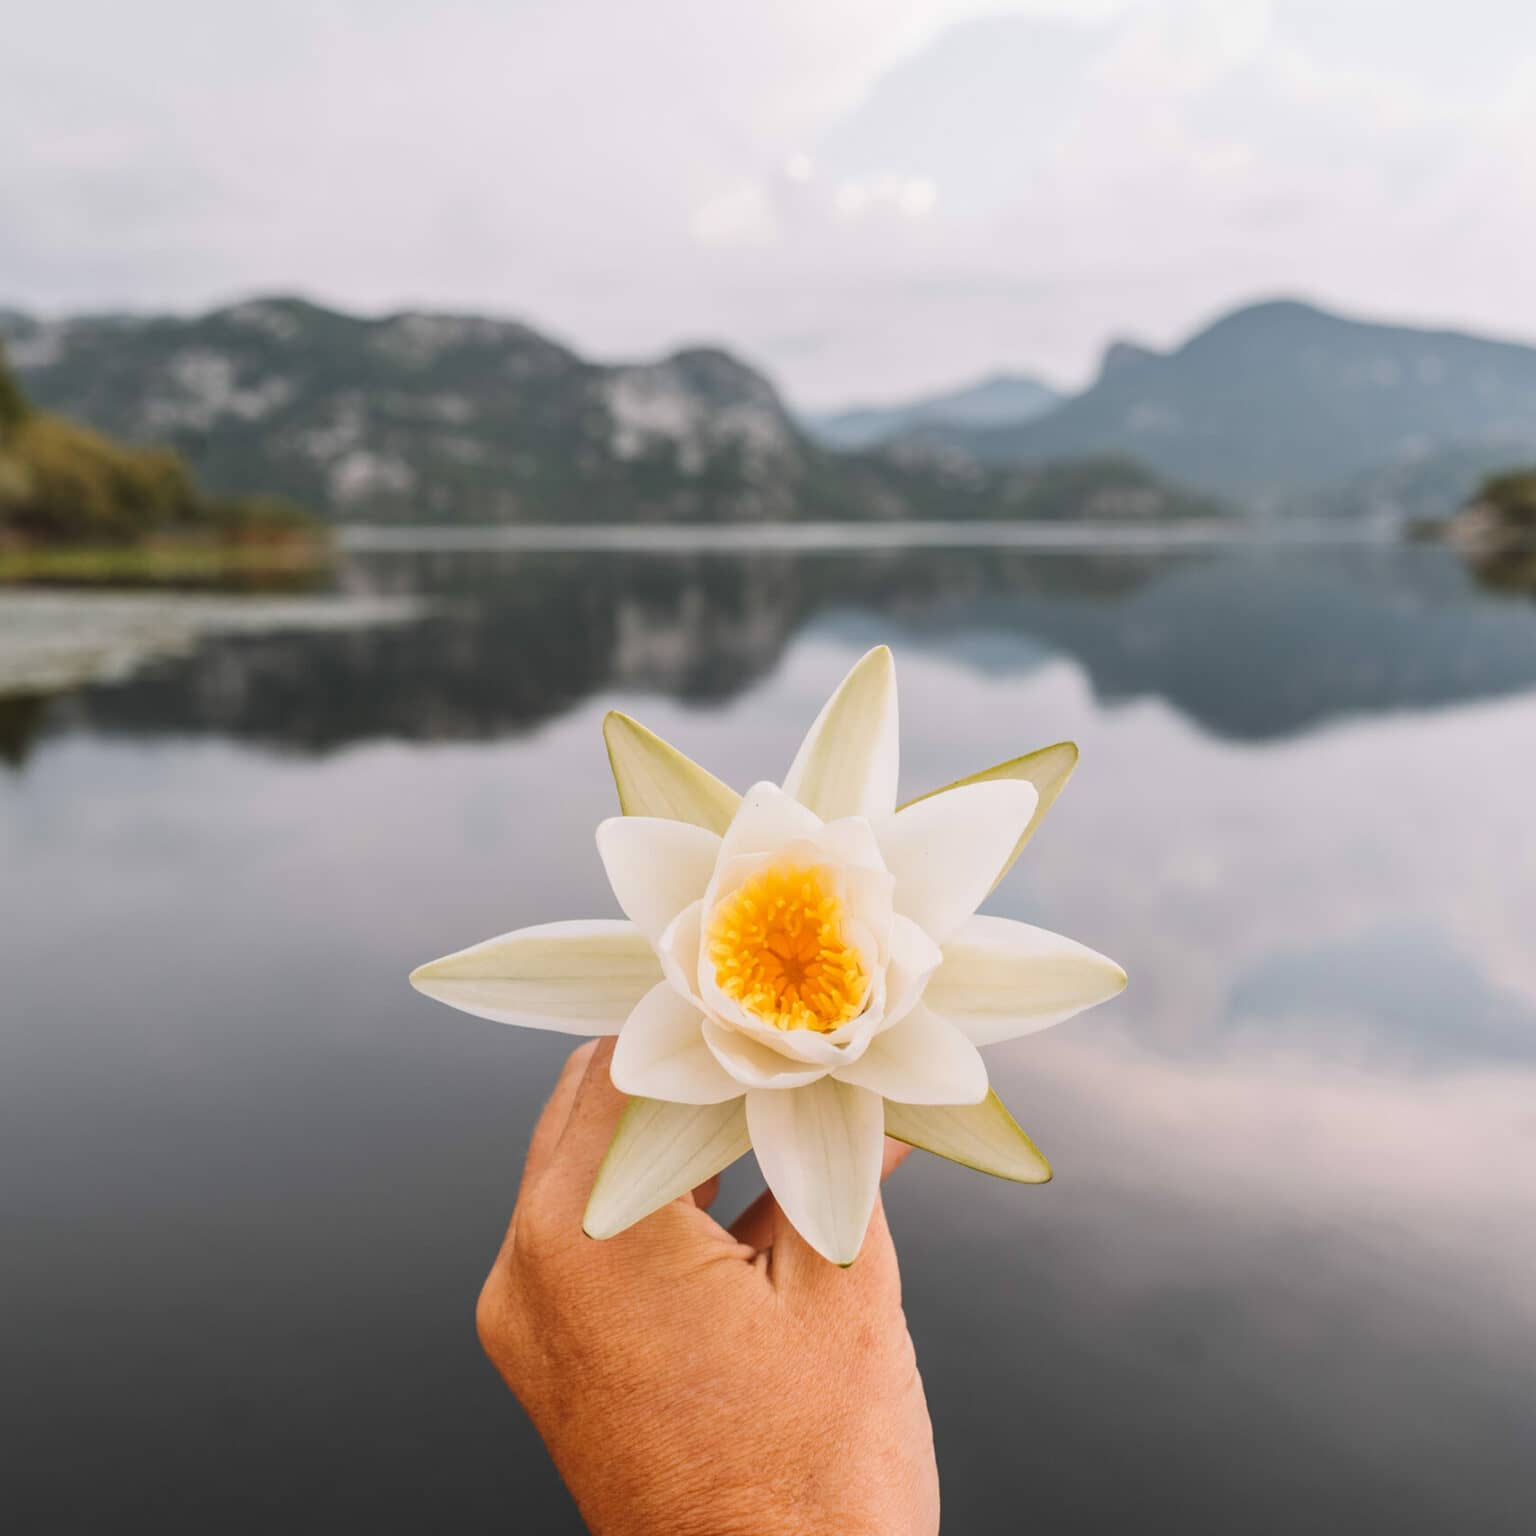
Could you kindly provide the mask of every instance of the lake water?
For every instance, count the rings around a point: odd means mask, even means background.
[[[14,1531],[579,1531],[537,1441],[477,1349],[471,1307],[508,1215],[529,1128],[569,1042],[456,1016],[406,988],[413,963],[530,921],[612,912],[591,830],[615,806],[598,727],[607,708],[627,709],[737,786],[780,773],[824,695],[869,643],[892,643],[902,685],[904,793],[1065,737],[1081,744],[1082,768],[990,909],[1065,931],[1126,964],[1124,997],[1059,1029],[988,1052],[995,1083],[1057,1169],[1051,1186],[1023,1189],[915,1156],[887,1190],[943,1472],[947,1532],[1528,1532],[1536,1495],[1536,602],[1482,592],[1445,551],[1382,546],[1129,548],[354,550],[339,579],[357,622],[222,626],[94,684],[0,700],[0,1146],[5,1244],[2,1510]]]

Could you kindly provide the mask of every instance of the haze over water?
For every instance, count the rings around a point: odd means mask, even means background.
[[[1082,747],[1080,772],[989,909],[1066,932],[1121,960],[1132,980],[1122,999],[1051,1032],[988,1051],[996,1086],[1057,1169],[1051,1186],[1021,1189],[915,1155],[887,1189],[910,1318],[938,1435],[947,1529],[968,1533],[1156,1531],[1514,1533],[1529,1528],[1536,1393],[1536,951],[1531,764],[1536,752],[1536,602],[1482,591],[1438,548],[1218,548],[549,551],[357,550],[339,577],[348,595],[420,600],[415,619],[226,635],[110,682],[0,704],[4,1006],[0,1058],[8,1266],[2,1510],[16,1529],[152,1528],[161,1531],[581,1529],[540,1445],[477,1350],[471,1307],[509,1215],[528,1130],[570,1042],[448,1014],[408,991],[404,975],[418,961],[524,923],[613,912],[591,831],[614,807],[599,722],[622,707],[735,785],[780,775],[821,699],[867,644],[892,643],[901,682],[904,796],[1063,737]]]

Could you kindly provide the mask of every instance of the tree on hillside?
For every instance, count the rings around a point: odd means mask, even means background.
[[[0,342],[0,439],[14,430],[29,413],[29,405],[9,367],[3,344]]]

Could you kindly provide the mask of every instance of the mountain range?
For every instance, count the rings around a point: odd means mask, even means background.
[[[1159,519],[1218,511],[1209,498],[1188,495],[1129,462],[1077,457],[1065,464],[984,464],[942,446],[838,453],[815,441],[796,423],[768,379],[722,350],[695,347],[649,363],[596,364],[519,322],[418,312],[361,318],[292,298],[264,298],[194,317],[97,315],[49,321],[0,310],[0,332],[21,383],[38,405],[131,442],[167,442],[217,493],[259,489],[339,519],[422,522],[715,522],[955,517]]]
[[[261,298],[194,317],[100,315],[48,320],[0,310],[0,331],[22,383],[38,404],[133,442],[168,441],[215,492],[271,491],[342,520],[465,522],[733,521],[957,517],[1158,519],[1212,513],[1218,500],[1259,510],[1447,516],[1487,472],[1536,460],[1536,347],[1455,332],[1369,323],[1287,299],[1254,304],[1225,315],[1170,352],[1122,341],[1110,345],[1096,380],[1066,399],[1024,374],[998,375],[967,388],[897,405],[797,419],[763,375],[721,349],[692,348],[650,362],[602,365],[515,321],[416,312],[361,318],[291,298]]]
[[[1192,486],[1264,506],[1305,500],[1324,509],[1423,511],[1415,495],[1466,497],[1482,472],[1536,458],[1536,347],[1460,333],[1362,322],[1291,300],[1251,305],[1224,316],[1167,354],[1122,343],[1110,349],[1099,377],[1087,390],[1034,419],[989,426],[938,425],[921,428],[923,436],[984,463],[1018,463],[1092,453],[1121,455]]]
[[[802,420],[808,432],[828,446],[836,448],[863,448],[928,425],[981,428],[1022,423],[1044,414],[1063,401],[1062,393],[1030,375],[999,373],[957,389],[896,404],[854,407],[836,412],[805,415]]]

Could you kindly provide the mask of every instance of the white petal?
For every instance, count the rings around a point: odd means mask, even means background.
[[[975,1104],[985,1098],[988,1088],[987,1070],[975,1046],[955,1026],[919,1002],[899,1023],[875,1036],[860,1059],[834,1073],[838,1080],[870,1089],[888,1099],[910,1104],[939,1105]]]
[[[627,1106],[594,1183],[583,1221],[583,1231],[592,1238],[612,1237],[730,1165],[750,1148],[743,1099],[699,1107],[634,1097]]]
[[[656,984],[661,969],[646,938],[634,925],[623,921],[592,920],[551,923],[511,932],[426,964],[411,972],[410,983],[421,993],[478,1017],[509,1024],[582,1035],[615,1034],[641,998]]]
[[[784,1089],[804,1086],[826,1075],[829,1069],[826,1064],[798,1062],[764,1045],[747,1035],[713,1020],[706,1019],[703,1029],[705,1043],[718,1062],[743,1089]]]
[[[896,880],[895,906],[941,944],[974,911],[988,893],[1033,812],[1038,798],[1033,786],[1020,780],[1000,780],[954,789],[918,802],[875,825],[885,860]]]
[[[651,817],[625,815],[606,820],[597,827],[597,846],[612,888],[625,914],[654,942],[685,907],[701,898],[717,864],[721,841],[719,834],[683,822]]]
[[[947,1017],[977,1045],[988,1045],[1047,1028],[1119,993],[1126,984],[1125,972],[1114,962],[1081,944],[1040,928],[988,915],[970,918],[944,945],[944,963],[927,984],[926,1002]]]
[[[862,930],[864,936],[873,943],[876,963],[883,965],[889,959],[894,912],[895,880],[887,871],[852,867],[836,871],[837,885],[845,905],[848,937],[852,939],[854,930]]]
[[[720,854],[721,866],[742,856],[778,853],[784,845],[796,839],[810,837],[822,829],[821,819],[776,785],[765,781],[753,785],[742,799],[738,811],[724,834]]]
[[[698,973],[700,952],[703,903],[701,899],[683,909],[663,933],[657,942],[656,949],[665,977],[681,995],[700,1003]]]
[[[746,1097],[747,1120],[753,1148],[769,1189],[801,1236],[830,1262],[845,1266],[857,1258],[878,1191],[885,1126],[880,1096],[827,1077],[800,1089],[750,1091]]]
[[[704,1015],[664,980],[647,993],[630,1015],[619,1035],[609,1072],[614,1086],[625,1094],[698,1105],[719,1102],[741,1095],[743,1087],[723,1069],[703,1041]]]
[[[1045,1183],[1051,1179],[1050,1165],[1021,1129],[993,1090],[980,1104],[960,1106],[924,1106],[885,1101],[885,1134],[977,1170],[1020,1183]]]
[[[852,669],[815,720],[785,778],[784,789],[826,820],[849,816],[876,817],[890,814],[895,806],[899,756],[897,694],[893,660],[889,648],[881,645],[867,653]]]
[[[891,1027],[905,1016],[923,995],[930,978],[943,962],[943,951],[909,918],[898,916],[893,920],[890,959],[886,974],[886,992],[881,1027]]]
[[[844,817],[827,823],[809,839],[829,861],[842,866],[852,866],[868,870],[883,871],[885,867],[882,854],[872,824],[865,817]]]
[[[1073,742],[1061,742],[993,766],[919,798],[928,799],[971,784],[1010,779],[1023,780],[1032,784],[1038,792],[1038,803],[1030,820],[997,876],[997,881],[1001,881],[1031,839],[1077,765],[1080,753]],[[907,805],[919,803],[916,799]]]
[[[722,833],[735,813],[739,798],[733,790],[633,719],[612,711],[604,718],[604,737],[623,812],[627,815],[660,817],[691,823]]]

